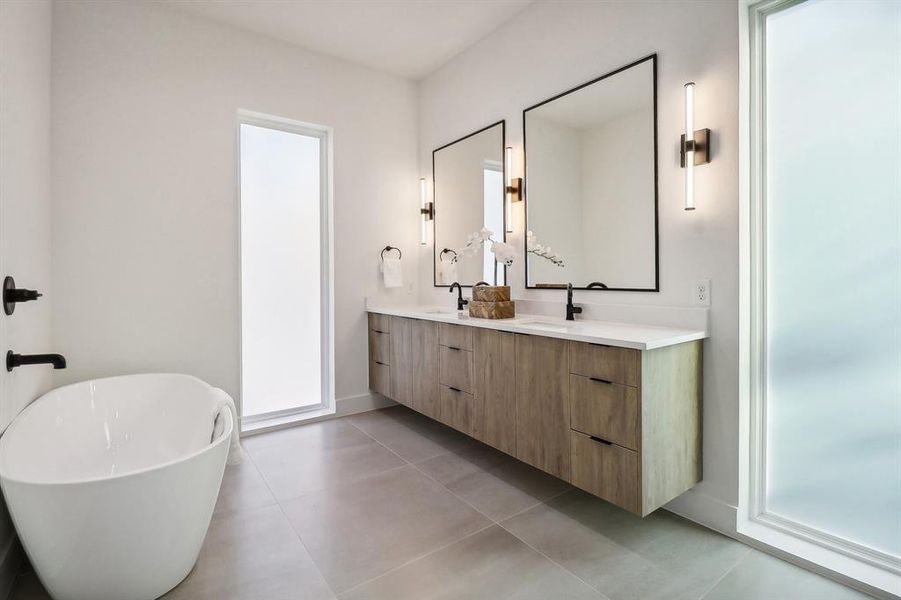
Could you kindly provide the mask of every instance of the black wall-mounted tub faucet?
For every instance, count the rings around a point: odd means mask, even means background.
[[[6,357],[6,367],[7,371],[11,371],[15,368],[26,365],[52,364],[54,369],[66,369],[66,360],[61,354],[41,354],[27,355],[17,354],[8,350]]]

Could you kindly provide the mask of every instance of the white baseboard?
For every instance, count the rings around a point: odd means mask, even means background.
[[[388,407],[397,405],[397,403],[378,394],[372,392],[340,399],[336,400],[336,411],[334,417],[339,417]]]
[[[736,538],[737,507],[728,504],[708,494],[691,489],[664,506],[665,509],[694,522],[730,537]]]

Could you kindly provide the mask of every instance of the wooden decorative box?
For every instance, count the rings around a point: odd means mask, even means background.
[[[510,286],[495,286],[477,285],[472,288],[472,300],[480,302],[507,302],[511,300],[511,290]]]
[[[493,302],[473,300],[469,304],[469,315],[474,318],[499,319],[513,318],[515,315],[515,302],[510,300]]]

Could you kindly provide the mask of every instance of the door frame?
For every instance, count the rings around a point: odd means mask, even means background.
[[[243,109],[238,109],[236,118],[235,131],[236,138],[235,151],[237,208],[238,326],[239,353],[239,390],[237,406],[242,434],[263,431],[284,426],[290,423],[334,414],[336,410],[335,392],[334,357],[334,209],[333,205],[334,157],[334,131],[332,127],[300,121]],[[244,124],[312,137],[320,139],[320,245],[321,403],[248,417],[243,416],[243,304],[241,168],[241,127]]]
[[[770,15],[803,3],[808,0],[739,0],[740,61],[739,94],[740,169],[739,198],[740,231],[739,372],[739,498],[736,527],[738,533],[826,570],[884,591],[898,590],[901,585],[901,563],[888,555],[766,511],[766,454],[767,424],[766,401],[766,254],[766,77],[765,66],[766,18]]]

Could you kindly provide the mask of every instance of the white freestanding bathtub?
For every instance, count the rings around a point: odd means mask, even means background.
[[[56,600],[149,600],[159,597],[179,583],[193,568],[211,519],[222,477],[234,425],[232,415],[222,398],[225,393],[190,375],[150,374],[108,378],[84,382],[56,389],[37,399],[16,418],[0,439],[0,484],[22,543],[41,581]]]

